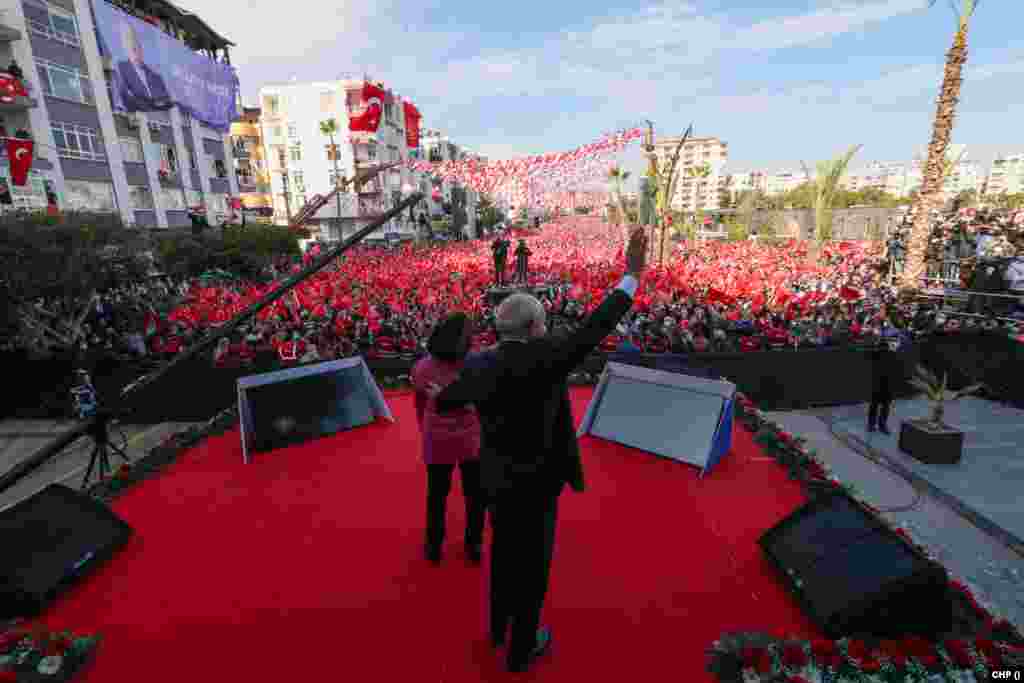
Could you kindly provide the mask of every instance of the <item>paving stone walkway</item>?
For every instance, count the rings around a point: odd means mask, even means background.
[[[887,520],[904,528],[946,566],[952,576],[968,585],[981,603],[995,614],[1006,618],[1019,626],[1024,624],[1024,549],[1016,547],[976,525],[941,498],[932,495],[933,489],[920,480],[889,468],[884,456],[876,462],[877,453],[841,431],[844,421],[849,424],[858,419],[866,425],[867,405],[800,412],[768,412],[766,416],[793,434],[805,437],[809,448],[814,450],[840,480],[853,485],[864,500],[879,509]],[[908,418],[905,407],[896,405],[893,417]],[[831,419],[837,423],[835,434],[829,425]],[[1019,447],[1024,453],[1024,439]]]

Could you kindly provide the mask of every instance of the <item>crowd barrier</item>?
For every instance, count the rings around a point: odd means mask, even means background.
[[[791,410],[865,402],[869,398],[872,372],[871,363],[865,348],[850,347],[721,354],[704,353],[684,355],[624,353],[592,355],[580,369],[596,376],[609,360],[669,371],[688,370],[705,376],[726,377],[764,410]],[[1001,334],[962,334],[932,337],[914,344],[900,354],[904,378],[911,378],[914,366],[919,362],[939,373],[949,372],[951,389],[976,381],[983,381],[994,389],[996,397],[1016,405],[1024,405],[1024,386],[1013,380],[1024,366],[1024,347]],[[203,358],[187,362],[132,398],[132,422],[203,421],[237,401],[236,384],[239,377],[280,368],[275,354],[263,354],[250,366],[215,368]],[[8,354],[1,361],[9,369],[6,376],[24,378],[10,384],[0,406],[5,417],[58,417],[54,410],[66,405],[67,380],[73,370],[69,361],[34,361]],[[96,365],[92,376],[103,403],[111,403],[121,389],[141,374],[137,364],[104,361]],[[368,360],[371,369],[378,378],[408,375],[413,362],[399,358]],[[895,386],[896,397],[907,397],[915,393],[905,380]]]

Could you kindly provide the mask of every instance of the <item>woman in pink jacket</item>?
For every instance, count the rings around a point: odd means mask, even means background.
[[[485,502],[480,492],[479,473],[480,424],[473,406],[439,415],[435,409],[434,400],[427,397],[426,388],[432,384],[444,387],[453,382],[461,369],[471,344],[472,324],[465,314],[454,314],[437,324],[427,344],[429,355],[417,362],[412,371],[417,416],[422,436],[422,455],[427,468],[427,521],[425,555],[431,563],[440,564],[446,525],[446,505],[455,466],[459,466],[466,509],[465,543],[467,556],[472,563],[479,565],[485,514]]]

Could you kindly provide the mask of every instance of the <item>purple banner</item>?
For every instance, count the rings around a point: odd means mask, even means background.
[[[166,110],[176,105],[196,119],[223,133],[228,132],[231,122],[238,118],[237,103],[238,79],[233,67],[216,61],[191,49],[159,28],[124,12],[103,0],[94,0],[93,7],[101,53],[112,60],[114,107],[133,112]]]

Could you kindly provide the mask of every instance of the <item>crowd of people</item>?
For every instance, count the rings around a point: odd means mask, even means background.
[[[880,270],[881,246],[863,243],[836,243],[812,258],[808,245],[794,241],[776,246],[742,243],[676,244],[662,265],[652,267],[644,277],[635,307],[602,345],[602,350],[656,353],[722,352],[867,343],[882,337],[904,338],[959,329],[959,323],[928,306],[896,304],[895,291],[883,283]],[[255,321],[221,343],[214,357],[219,365],[250,362],[261,349],[275,349],[283,362],[305,362],[362,354],[372,359],[421,356],[431,330],[448,312],[463,311],[473,320],[473,349],[495,344],[494,312],[485,294],[496,283],[490,242],[476,241],[421,248],[409,244],[397,250],[356,249],[260,313]],[[555,328],[571,329],[586,316],[621,274],[622,229],[593,218],[571,218],[511,237],[525,240],[532,255],[526,284],[538,293]],[[235,283],[228,286],[194,287],[186,302],[170,315],[153,340],[156,353],[173,353],[174,341],[190,331],[221,325],[276,286]],[[1016,334],[1015,324],[990,319],[977,322],[978,327]]]
[[[600,347],[605,352],[681,353],[753,351],[776,348],[811,348],[955,331],[972,325],[1017,336],[1016,324],[1005,320],[948,318],[933,306],[896,303],[895,291],[882,278],[883,246],[872,243],[837,243],[812,256],[810,244],[792,241],[778,246],[744,242],[677,243],[671,246],[662,264],[652,266],[644,276],[634,307]],[[479,240],[427,246],[406,245],[393,250],[359,246],[288,293],[220,343],[212,356],[217,366],[251,363],[261,351],[274,351],[283,363],[299,363],[361,355],[370,358],[421,357],[433,326],[454,310],[465,312],[473,322],[473,349],[485,348],[496,343],[493,308],[485,294],[496,282],[491,242]],[[303,266],[302,262],[275,263],[273,282],[260,284],[236,280],[215,282],[162,279],[124,286],[103,293],[93,302],[79,343],[87,350],[162,360],[178,353],[211,328],[220,327]],[[539,294],[554,329],[572,330],[589,313],[621,275],[623,229],[597,218],[571,217],[538,229],[514,231],[503,237],[526,242],[530,255],[526,284]],[[80,304],[40,300],[36,307],[70,327]]]

